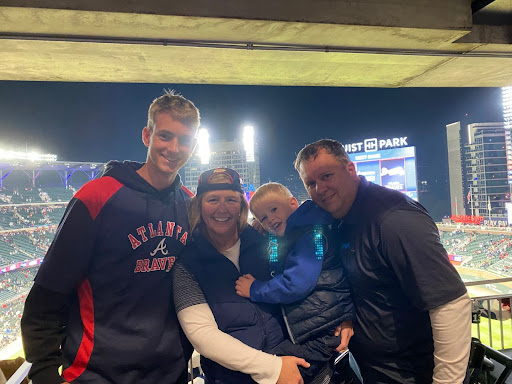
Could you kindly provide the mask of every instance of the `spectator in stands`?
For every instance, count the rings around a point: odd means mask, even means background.
[[[308,192],[314,202],[340,220],[338,228],[342,251],[341,257],[351,286],[356,312],[354,331],[349,347],[360,365],[364,381],[370,383],[462,383],[466,371],[470,349],[471,313],[470,301],[463,283],[449,260],[440,242],[437,228],[425,209],[418,203],[399,192],[378,186],[357,175],[355,167],[340,142],[324,139],[308,145],[299,152],[295,165]]]
[[[182,253],[173,271],[174,299],[179,321],[196,350],[201,354],[201,365],[208,383],[237,384],[264,383],[302,382],[296,363],[307,366],[304,360],[289,356],[279,357],[259,351],[263,349],[268,351],[285,340],[279,306],[261,303],[257,304],[237,295],[233,286],[240,274],[250,273],[260,280],[268,280],[270,276],[267,251],[268,241],[247,224],[248,209],[238,174],[232,169],[217,168],[203,172],[200,176],[197,194],[192,200],[189,211],[192,239]]]
[[[109,162],[103,176],[84,185],[71,200],[27,299],[22,320],[22,335],[27,360],[33,363],[29,376],[35,384],[46,384],[66,382],[95,384],[112,383],[132,384],[149,383],[183,383],[187,381],[186,364],[192,352],[191,346],[181,332],[172,303],[172,284],[170,271],[177,255],[187,242],[188,232],[187,206],[191,193],[182,186],[178,171],[187,161],[197,143],[195,137],[200,118],[199,112],[192,102],[171,91],[153,101],[149,108],[147,125],[142,131],[142,140],[147,149],[146,163],[124,162]],[[57,371],[62,364],[62,378]]]

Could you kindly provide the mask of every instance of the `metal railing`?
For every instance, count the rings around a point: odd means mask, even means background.
[[[512,287],[511,293],[472,297],[472,336],[477,338],[492,348],[504,350],[512,347],[512,316],[511,309]],[[488,286],[496,283],[500,283],[512,282],[512,278],[501,278],[475,281],[465,283],[466,287],[475,286]]]

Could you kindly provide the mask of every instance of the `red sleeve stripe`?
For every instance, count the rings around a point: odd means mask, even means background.
[[[76,198],[80,200],[85,204],[89,211],[89,213],[93,220],[95,219],[105,204],[124,184],[109,176],[106,176],[92,181],[84,185],[74,196]]]
[[[182,185],[181,188],[189,197],[194,197],[193,191],[192,193],[187,187],[186,187]]]
[[[94,342],[94,309],[91,285],[88,280],[84,280],[78,289],[78,293],[80,312],[83,325],[83,334],[81,343],[73,363],[70,367],[63,371],[62,377],[68,382],[71,382],[80,376],[85,371],[92,353]]]

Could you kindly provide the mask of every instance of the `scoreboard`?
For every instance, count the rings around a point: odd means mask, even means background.
[[[413,199],[418,201],[418,195],[416,165],[415,147],[411,146],[410,147],[396,148],[376,151],[357,153],[349,153],[349,158],[355,165],[358,174],[363,176],[369,181],[387,188],[399,191],[407,195]]]

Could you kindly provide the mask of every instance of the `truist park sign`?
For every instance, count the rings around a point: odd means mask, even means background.
[[[372,152],[381,150],[394,148],[408,146],[407,137],[396,137],[398,138],[378,139],[376,138],[366,139],[362,142],[352,143],[343,145],[347,153],[364,152]]]

